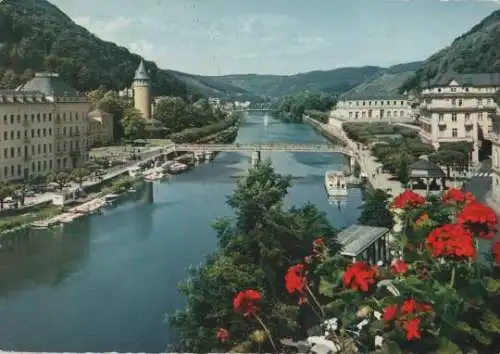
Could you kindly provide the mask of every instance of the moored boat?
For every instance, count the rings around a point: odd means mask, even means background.
[[[347,182],[345,173],[341,171],[327,171],[325,174],[325,187],[329,196],[347,196],[348,194]]]
[[[179,162],[175,162],[169,166],[169,172],[174,173],[172,174],[180,173],[184,171],[188,168],[188,165]]]

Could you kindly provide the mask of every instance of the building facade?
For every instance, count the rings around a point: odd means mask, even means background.
[[[414,120],[414,115],[408,97],[404,95],[393,94],[388,96],[345,96],[340,98],[335,107],[330,113],[330,117],[344,121],[352,121],[367,122],[380,121],[387,122],[396,121],[401,122]]]
[[[151,93],[150,80],[148,73],[143,60],[142,59],[135,74],[132,85],[134,100],[134,107],[140,111],[145,119],[151,119],[152,105]]]
[[[88,161],[89,138],[93,138],[89,130],[89,116],[90,104],[86,95],[77,91],[62,80],[56,73],[37,73],[34,78],[14,90],[0,90],[0,181],[20,180],[39,175],[45,175],[52,172],[81,166]]]
[[[423,140],[432,144],[436,150],[441,144],[448,142],[467,142],[472,143],[471,162],[475,163],[479,162],[479,150],[483,140],[489,140],[493,129],[491,115],[498,108],[493,98],[500,87],[500,74],[457,74],[451,73],[439,77],[425,87],[421,93],[421,98],[419,124],[421,128],[420,135]]]
[[[98,146],[106,145],[112,143],[114,139],[114,125],[113,116],[110,114],[97,109],[92,111],[88,114],[89,120],[89,125],[88,129],[89,133],[89,138],[88,143],[91,147]]]

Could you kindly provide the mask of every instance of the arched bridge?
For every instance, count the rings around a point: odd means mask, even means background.
[[[346,147],[321,144],[298,144],[276,143],[265,143],[261,144],[174,144],[172,147],[174,151],[190,152],[254,152],[258,151],[291,152],[329,153],[340,153],[348,156],[355,157],[355,155],[352,150]]]
[[[268,112],[272,110],[273,109],[267,108],[237,108],[233,110],[235,111],[242,112]]]

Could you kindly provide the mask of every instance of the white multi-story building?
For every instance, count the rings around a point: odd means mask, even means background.
[[[493,129],[491,115],[498,108],[493,98],[500,87],[500,74],[461,74],[449,73],[437,78],[428,84],[421,92],[421,99],[419,124],[422,128],[420,134],[422,139],[432,144],[437,150],[440,144],[450,142],[468,142],[472,144],[471,162],[476,164],[479,160],[479,150],[483,141],[489,140]]]
[[[90,104],[86,95],[77,91],[62,80],[57,74],[49,73],[39,73],[29,81],[15,90],[0,90],[0,181],[19,180],[30,176],[43,175],[56,171],[80,166],[88,160],[89,139],[95,134],[101,138],[104,132],[99,128],[93,131],[89,130],[89,116]],[[113,139],[112,121],[112,117],[106,116],[106,129],[104,134],[108,134],[108,141]]]
[[[209,100],[208,101],[211,106],[215,108],[220,108],[221,106],[221,99],[217,97],[211,97],[207,99]]]
[[[341,97],[337,103],[335,108],[330,112],[330,117],[338,120],[347,121],[357,121],[364,122],[383,121],[387,122],[396,121],[401,122],[408,121],[412,121],[414,117],[408,97],[404,95],[393,94],[388,96],[372,96],[352,95]]]

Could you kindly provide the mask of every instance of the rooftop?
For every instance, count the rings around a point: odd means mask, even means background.
[[[410,166],[410,177],[417,178],[425,177],[432,178],[440,178],[445,177],[445,174],[441,168],[436,164],[430,161],[423,159],[419,159]]]
[[[340,96],[339,101],[351,101],[372,100],[408,100],[408,96],[403,94],[397,93],[380,93],[368,94],[360,92],[361,93],[355,93],[347,94]]]
[[[138,68],[135,73],[134,80],[149,80],[149,76],[144,62],[142,59],[141,61]]]
[[[390,231],[388,228],[362,225],[354,225],[340,232],[337,237],[338,241],[343,247],[342,255],[346,256],[355,257],[359,255],[363,252],[375,242]]]
[[[62,97],[85,97],[85,94],[79,92],[64,81],[58,74],[54,73],[37,73],[34,78],[33,78],[23,85],[22,85],[15,90],[24,92],[29,91],[37,91],[47,96]]]
[[[456,81],[459,85],[467,87],[468,86],[472,87],[476,86],[483,87],[500,86],[500,73],[478,73],[460,74],[452,72],[448,72],[437,77],[427,83],[424,83],[424,86],[433,87],[448,86],[451,81]]]

